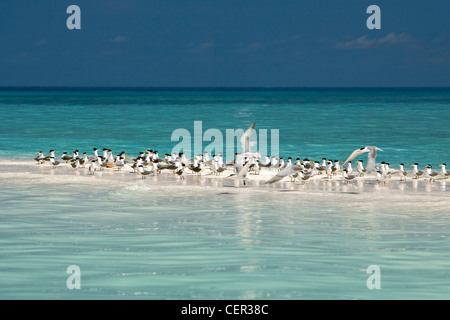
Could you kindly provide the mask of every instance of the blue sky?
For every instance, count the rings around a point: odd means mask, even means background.
[[[449,1],[377,1],[352,0],[344,1],[292,1],[244,0],[236,1],[192,0],[188,1],[116,0],[109,1],[99,0],[48,0],[42,1],[4,0],[0,9],[0,86],[119,86],[184,87],[340,87],[450,86],[450,42]],[[81,30],[70,30],[66,27],[67,7],[74,4],[81,8]],[[381,30],[370,30],[366,27],[367,7],[374,4],[381,8]]]

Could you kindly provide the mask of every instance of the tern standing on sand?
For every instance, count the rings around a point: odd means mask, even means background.
[[[416,164],[410,165],[413,167],[413,171],[414,179],[419,179],[422,175],[423,177],[424,172],[423,171],[418,169],[418,163],[414,163]]]
[[[91,160],[91,165],[89,167],[89,173],[90,175],[94,175],[94,173],[98,168],[97,161],[95,160]]]
[[[447,164],[443,163],[439,166],[441,166],[441,175],[443,175],[447,180],[450,175],[450,172],[446,170],[446,165]]]

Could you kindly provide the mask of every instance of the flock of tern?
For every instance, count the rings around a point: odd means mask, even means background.
[[[274,174],[264,183],[269,184],[281,181],[286,177],[290,177],[292,181],[298,180],[303,184],[315,175],[322,175],[329,180],[338,175],[347,183],[369,174],[375,175],[379,184],[385,184],[394,175],[398,175],[401,180],[406,180],[408,175],[415,179],[423,178],[431,182],[439,178],[448,179],[450,172],[446,170],[446,164],[442,162],[440,171],[433,171],[431,165],[427,165],[422,171],[417,163],[412,165],[412,173],[408,173],[405,169],[404,164],[399,165],[399,169],[390,168],[388,162],[376,163],[377,151],[384,151],[376,146],[367,146],[353,151],[345,162],[327,160],[323,158],[321,162],[297,158],[295,164],[290,157],[285,162],[284,158],[271,157],[267,156],[262,157],[258,152],[252,152],[250,138],[255,126],[254,122],[241,137],[241,145],[243,152],[239,154],[235,154],[234,161],[230,163],[224,163],[222,154],[212,155],[206,152],[191,159],[187,159],[184,153],[159,155],[157,151],[149,150],[140,153],[137,157],[128,158],[126,153],[122,152],[114,156],[112,150],[104,148],[101,155],[99,149],[94,148],[92,157],[85,153],[81,155],[78,150],[73,151],[70,156],[66,151],[62,153],[60,160],[55,159],[55,150],[50,150],[48,156],[44,155],[42,151],[38,152],[38,156],[34,158],[38,164],[48,163],[55,168],[62,163],[67,163],[75,170],[86,167],[92,176],[97,171],[104,170],[108,168],[120,170],[127,165],[131,167],[134,173],[142,175],[142,179],[149,175],[158,175],[163,171],[171,171],[181,179],[185,179],[185,175],[189,173],[199,175],[206,172],[212,175],[220,175],[228,172],[227,178],[237,180],[246,186],[249,174],[260,174],[261,170],[266,170]],[[356,169],[352,167],[352,160],[365,153],[369,154],[365,168],[363,160],[358,160]]]

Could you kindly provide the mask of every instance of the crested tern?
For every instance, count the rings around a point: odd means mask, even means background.
[[[399,168],[400,172],[399,171],[400,178],[401,182],[404,178],[406,180],[407,175],[408,175],[405,169],[404,170],[404,165],[402,162],[399,166],[400,170]]]
[[[314,163],[312,163],[309,159],[305,158],[302,162],[303,167],[308,170],[311,169],[315,168],[314,167]]]
[[[118,156],[115,162],[114,161],[114,166],[118,168],[116,169],[120,171],[124,166],[125,164],[125,158],[121,156]]]
[[[262,167],[266,167],[266,168],[271,166],[271,162],[270,157],[266,155],[260,163],[259,165]]]
[[[179,167],[176,171],[175,169],[175,174],[177,174],[180,178],[180,180],[184,180],[185,178],[184,172],[185,168],[185,164],[183,163],[182,162],[181,167]]]
[[[56,160],[55,161],[55,157],[50,157],[49,160],[51,164],[53,167],[53,168],[57,168],[55,167],[60,164],[60,162]]]
[[[139,158],[136,158],[134,163],[131,165],[131,169],[132,168],[134,173],[136,173],[138,170],[139,165],[143,165],[143,163],[144,163],[142,158],[141,157],[137,157]]]
[[[413,167],[413,171],[414,179],[418,179],[424,175],[424,172],[421,170],[419,170],[418,165],[419,167],[418,163],[414,163],[416,164],[410,165]]]
[[[292,159],[290,156],[285,164],[285,166],[293,165],[292,164]]]
[[[98,168],[97,161],[93,159],[92,161],[91,159],[91,165],[89,167],[89,173],[90,175],[94,175],[95,171],[97,171]]]
[[[37,164],[41,164],[45,162],[45,158],[42,151],[39,151],[38,154],[38,156],[33,159],[38,162],[37,163]]]
[[[83,156],[80,160],[80,165],[84,168],[87,163],[88,163],[89,159],[88,160],[88,155],[87,153],[83,153]]]
[[[340,171],[343,173],[343,177],[345,181],[349,184],[350,184],[350,182],[356,179],[356,175],[352,175],[348,173],[351,173],[347,170],[349,169],[345,169]]]
[[[442,175],[447,179],[449,178],[450,174],[450,172],[446,170],[446,165],[447,164],[444,163],[440,164],[441,168],[441,173],[440,171],[441,175]]]
[[[79,150],[76,150],[72,152],[72,159],[70,159],[74,161],[79,158]]]
[[[333,175],[336,175],[336,173],[341,171],[340,163],[342,163],[338,160],[336,160],[335,159],[334,164],[332,167]]]
[[[315,168],[318,172],[318,174],[323,174],[323,172],[326,172],[327,165],[327,161],[326,158],[322,158],[322,163],[320,164],[319,162],[315,162]]]
[[[305,184],[307,180],[308,181],[312,176],[312,174],[307,174],[302,171],[298,171],[298,176],[300,179],[302,184]]]
[[[103,148],[103,152],[102,157],[105,162],[108,156],[108,150],[107,148]]]
[[[72,157],[71,157],[66,153],[68,152],[63,152],[61,158],[65,163],[68,163],[71,159],[72,161]]]
[[[378,183],[380,186],[381,184],[386,185],[386,180],[389,178],[384,174],[382,174],[384,173],[380,171],[376,171]]]
[[[144,170],[144,169],[142,165],[139,165],[138,170],[138,171],[142,177],[142,179],[145,179],[146,176],[152,173],[152,171],[150,171]]]
[[[226,170],[226,168],[222,166],[219,166],[219,162],[214,160],[213,160],[212,164],[210,168],[210,169],[212,172],[212,174],[219,175]]]
[[[72,168],[76,170],[78,169],[79,166],[80,168],[80,163],[79,159],[76,159],[75,161],[71,163]]]
[[[105,161],[106,163],[110,164],[114,162],[114,160],[113,151],[109,149],[107,151],[107,155]]]
[[[374,171],[375,170],[377,151],[383,151],[383,150],[375,146],[368,146],[361,148],[354,151],[353,152],[344,163],[343,165],[344,165],[358,156],[364,153],[368,153],[368,161],[366,167],[366,171],[369,173]]]
[[[151,172],[155,175],[159,175],[161,172],[161,170],[159,166],[159,162],[157,160],[155,161],[151,161],[152,169],[149,171]]]
[[[352,163],[353,162],[349,161],[346,170],[348,174],[352,174],[353,172]]]
[[[286,165],[284,159],[285,158],[280,158],[280,160],[278,164],[278,170],[280,171],[284,169]]]
[[[270,170],[275,170],[277,167],[279,160],[278,162],[278,157],[273,156],[271,159],[270,168]]]
[[[429,163],[425,168],[425,176],[428,178],[430,182],[434,182],[434,181],[439,175],[439,173],[435,171],[432,171],[432,167]]]
[[[258,159],[252,159],[253,163],[250,167],[250,168],[253,173],[253,174],[258,175],[260,174],[260,170],[261,170],[260,166],[259,161]]]
[[[363,162],[362,160],[358,160],[357,163],[357,170],[359,174],[360,178],[361,176],[362,178],[367,171],[364,167]]]
[[[44,158],[45,161],[49,161],[52,159],[50,158],[55,158],[55,153],[56,151],[52,149],[52,150],[49,151],[50,155],[45,157]]]
[[[328,159],[326,169],[326,174],[329,179],[332,179],[333,171],[334,173],[333,163],[330,159],[329,161]]]
[[[99,150],[97,148],[93,148],[94,158],[95,161],[99,156],[98,155]]]
[[[100,170],[104,170],[104,168],[106,168],[108,166],[106,162],[103,162],[103,157],[100,157],[100,155],[97,159],[98,165]]]
[[[203,161],[199,161],[198,164],[199,165],[191,165],[189,168],[190,170],[198,175],[201,175],[202,170],[203,172],[204,166]]]

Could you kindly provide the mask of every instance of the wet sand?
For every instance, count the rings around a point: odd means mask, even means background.
[[[374,174],[360,177],[349,183],[339,174],[330,179],[323,175],[318,174],[313,176],[306,182],[298,181],[291,181],[291,177],[286,177],[281,181],[271,184],[264,183],[278,172],[268,169],[262,169],[260,174],[248,174],[246,185],[228,176],[234,172],[230,169],[218,176],[211,173],[208,168],[204,169],[201,175],[193,174],[189,169],[185,170],[185,179],[182,180],[170,170],[164,170],[158,175],[148,175],[143,179],[139,173],[135,173],[128,164],[120,170],[116,168],[107,168],[101,171],[96,171],[92,176],[89,172],[88,167],[74,170],[69,164],[62,163],[55,168],[48,163],[39,165],[32,161],[13,161],[1,160],[0,165],[0,177],[6,187],[10,183],[31,183],[75,185],[114,187],[119,186],[144,186],[153,191],[177,190],[197,193],[212,190],[216,192],[237,192],[241,193],[256,192],[299,193],[313,195],[329,195],[333,194],[368,195],[392,198],[397,197],[414,196],[412,197],[422,196],[428,199],[438,197],[440,201],[450,201],[449,185],[450,179],[438,179],[433,182],[423,179],[412,179],[411,175],[404,181],[400,181],[400,177],[394,176],[385,184],[379,184]]]

